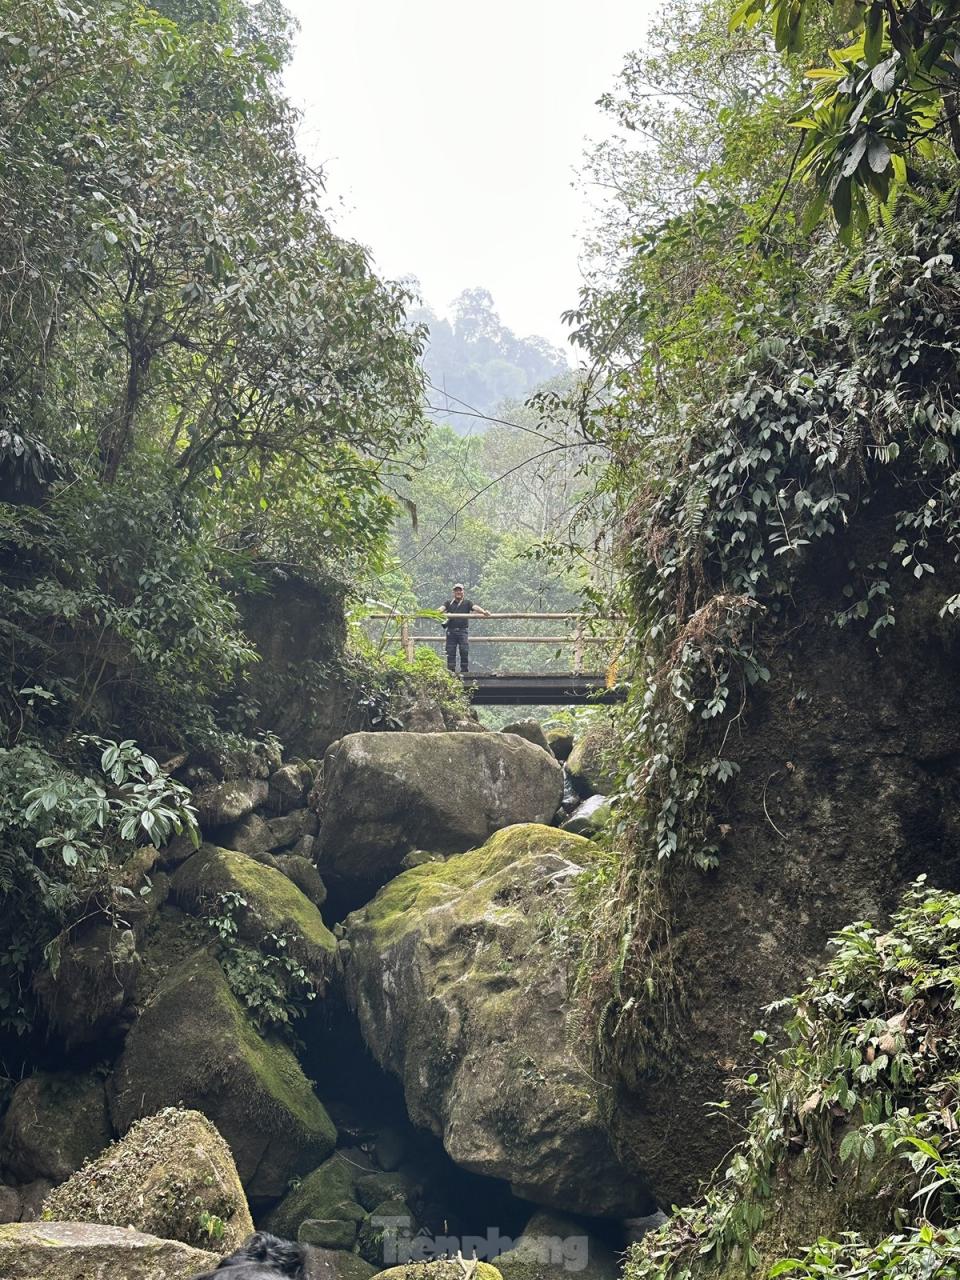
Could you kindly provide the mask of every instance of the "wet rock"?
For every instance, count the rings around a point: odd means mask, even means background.
[[[471,738],[459,733],[360,733],[343,738],[331,748],[325,761],[319,868],[326,879],[360,887],[376,887],[398,871],[403,857],[414,848],[428,848],[437,852],[454,852],[476,846],[501,827],[523,821],[548,822],[554,815],[562,793],[562,769],[548,753],[517,737],[488,733]]]
[[[285,814],[291,811],[305,806],[314,780],[312,770],[304,762],[291,762],[281,766],[269,777],[269,806],[277,814]]]
[[[484,733],[489,732],[488,727],[477,720],[467,718],[454,721],[450,727],[450,731],[464,733]]]
[[[332,973],[335,963],[336,941],[324,923],[316,906],[282,871],[262,864],[240,853],[205,844],[196,855],[181,866],[171,879],[172,898],[185,910],[198,914],[217,907],[222,894],[236,893],[244,903],[236,911],[238,939],[258,945],[267,933],[287,937],[289,951],[301,961],[312,977],[321,982]]]
[[[127,1280],[186,1280],[217,1266],[218,1259],[214,1254],[190,1247],[178,1241],[165,1240],[110,1225],[69,1222],[32,1222],[0,1225],[0,1275],[5,1280]]]
[[[223,1221],[224,1233],[218,1244],[226,1253],[238,1247],[254,1228],[235,1163],[227,1144],[207,1118],[198,1112],[169,1108],[135,1123],[124,1138],[77,1172],[46,1199],[43,1214],[58,1221],[105,1222],[199,1247],[210,1240],[206,1223],[212,1216]]]
[[[23,1206],[19,1192],[13,1187],[5,1185],[0,1185],[0,1224],[20,1221]]]
[[[617,740],[613,729],[610,725],[598,724],[590,727],[577,741],[566,762],[566,770],[579,794],[585,798],[595,794],[610,795],[616,788],[616,752]]]
[[[561,824],[563,830],[588,837],[593,835],[604,827],[610,819],[611,810],[608,798],[601,795],[594,795],[585,800],[576,808],[568,819]]]
[[[268,783],[262,779],[235,779],[229,781],[203,786],[193,792],[193,803],[196,807],[201,828],[205,830],[227,826],[238,822],[267,802],[269,791]]]
[[[379,1062],[402,1080],[410,1120],[439,1134],[449,1155],[465,1169],[510,1181],[517,1196],[579,1213],[619,1216],[646,1211],[650,1203],[643,1187],[626,1175],[613,1153],[601,1116],[601,1092],[583,1055],[582,1030],[568,991],[565,969],[542,934],[542,920],[561,916],[569,889],[597,851],[584,838],[529,823],[502,830],[479,849],[407,871],[387,885],[366,908],[348,917],[348,935],[353,945],[346,969],[348,996],[358,1015],[365,1042]]]
[[[40,1178],[56,1183],[64,1181],[90,1157],[97,1155],[113,1138],[103,1079],[99,1075],[39,1072],[20,1083],[14,1091],[0,1134],[0,1160],[20,1182],[28,1182]]]
[[[117,1129],[124,1133],[137,1118],[177,1104],[200,1111],[209,1118],[229,1144],[244,1186],[250,1198],[275,1198],[283,1194],[291,1177],[313,1170],[333,1149],[337,1133],[287,1044],[261,1036],[249,1022],[213,956],[202,951],[172,968],[154,991],[130,1033],[110,1085],[112,1119]]]
[[[551,750],[557,759],[562,762],[567,760],[574,746],[575,738],[571,730],[559,728],[546,729],[546,739]]]
[[[503,726],[500,732],[504,734],[512,734],[520,737],[546,750],[550,750],[548,740],[540,723],[535,717],[527,717],[509,723]]]

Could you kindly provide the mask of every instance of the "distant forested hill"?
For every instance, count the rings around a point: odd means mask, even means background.
[[[436,421],[449,423],[457,432],[482,430],[484,425],[468,412],[489,413],[504,400],[520,400],[543,382],[569,371],[569,363],[563,352],[538,335],[520,339],[502,323],[488,290],[474,287],[461,293],[452,306],[452,319],[443,319],[427,306],[412,311],[411,319],[429,326],[429,337],[423,361],[431,387],[427,391]]]

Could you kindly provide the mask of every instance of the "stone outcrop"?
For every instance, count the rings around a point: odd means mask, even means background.
[[[110,1084],[112,1118],[119,1132],[125,1133],[134,1120],[169,1106],[182,1105],[203,1112],[228,1142],[248,1196],[259,1199],[281,1196],[291,1177],[313,1170],[333,1149],[337,1132],[288,1045],[259,1035],[249,1022],[212,954],[201,952],[172,967],[149,998],[127,1039]]]
[[[646,1211],[650,1203],[642,1186],[627,1177],[612,1152],[600,1115],[601,1098],[586,1058],[561,959],[553,951],[543,923],[563,914],[566,893],[595,854],[590,841],[547,827],[527,823],[502,830],[479,849],[407,871],[387,885],[367,907],[348,918],[347,990],[367,1044],[378,1061],[401,1079],[411,1120],[439,1135],[449,1155],[465,1169],[508,1180],[518,1196],[576,1212],[623,1216]],[[527,747],[547,761],[547,752]]]
[[[209,1221],[218,1219],[224,1229],[217,1246],[227,1253],[238,1247],[254,1228],[236,1166],[228,1146],[209,1120],[198,1112],[169,1108],[135,1123],[125,1137],[75,1174],[48,1197],[43,1208],[44,1217],[59,1221],[107,1223],[200,1247],[210,1242]]]
[[[177,1241],[166,1240],[110,1225],[67,1222],[36,1222],[0,1225],[0,1275],[5,1280],[188,1280],[215,1267],[219,1259],[212,1253],[195,1249]]]
[[[0,1132],[0,1162],[23,1184],[42,1177],[55,1184],[64,1181],[88,1159],[103,1150],[113,1137],[102,1076],[92,1073],[73,1075],[63,1072],[39,1072],[21,1082],[15,1089]]]
[[[546,750],[551,749],[546,735],[539,721],[533,717],[526,717],[510,722],[502,727],[501,732],[505,734],[512,734],[520,737]]]
[[[325,759],[319,866],[325,880],[375,888],[399,870],[403,857],[414,848],[425,848],[446,854],[477,846],[502,827],[519,822],[551,822],[561,800],[563,780],[561,768],[550,754],[517,737],[495,734],[428,733],[365,733],[350,735],[332,746]]]

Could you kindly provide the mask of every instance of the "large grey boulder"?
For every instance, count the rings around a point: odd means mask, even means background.
[[[218,1259],[214,1254],[187,1246],[181,1242],[166,1240],[118,1227],[99,1224],[67,1222],[24,1222],[0,1226],[0,1275],[5,1280],[187,1280],[216,1267]]]
[[[367,1045],[379,1062],[402,1080],[410,1120],[440,1136],[449,1155],[466,1170],[510,1181],[516,1194],[541,1204],[587,1214],[624,1216],[647,1211],[651,1204],[642,1186],[627,1176],[613,1153],[601,1116],[601,1089],[594,1080],[576,1009],[569,996],[566,970],[543,922],[561,919],[573,885],[596,851],[589,841],[544,825],[524,824],[502,830],[479,849],[408,870],[388,884],[367,907],[348,917],[347,990]],[[529,748],[545,760],[550,758],[539,748]]]
[[[319,866],[325,880],[377,887],[399,870],[403,857],[413,849],[424,848],[443,853],[460,852],[483,843],[494,832],[513,823],[551,821],[562,798],[563,772],[551,754],[513,735],[445,733],[363,733],[349,735],[333,745],[325,757]]]
[[[540,722],[535,717],[525,717],[504,725],[500,731],[504,734],[513,734],[533,743],[548,751],[551,749],[546,735]]]
[[[108,1145],[113,1136],[103,1078],[95,1073],[79,1074],[39,1072],[22,1081],[13,1092],[0,1135],[0,1161],[23,1184],[42,1177],[54,1183],[63,1182],[89,1158],[96,1155]]]
[[[214,957],[202,951],[173,967],[149,998],[127,1040],[110,1084],[112,1118],[117,1129],[125,1133],[134,1120],[169,1106],[181,1105],[200,1111],[212,1121],[230,1147],[248,1196],[259,1199],[280,1197],[290,1179],[316,1167],[335,1148],[336,1130],[287,1044],[260,1035],[246,1017]]]

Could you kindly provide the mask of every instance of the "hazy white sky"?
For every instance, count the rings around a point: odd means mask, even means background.
[[[571,186],[587,136],[598,136],[609,128],[594,102],[612,83],[625,53],[639,43],[652,0],[488,0],[470,5],[444,0],[286,0],[302,25],[287,83],[292,99],[305,111],[300,143],[310,159],[324,168],[338,228],[370,246],[380,270],[392,277],[410,273],[420,277],[425,300],[441,312],[463,288],[479,285],[490,289],[504,322],[521,335],[540,333],[558,343],[564,338],[559,314],[576,303],[579,280],[577,239],[585,214],[582,198]]]

